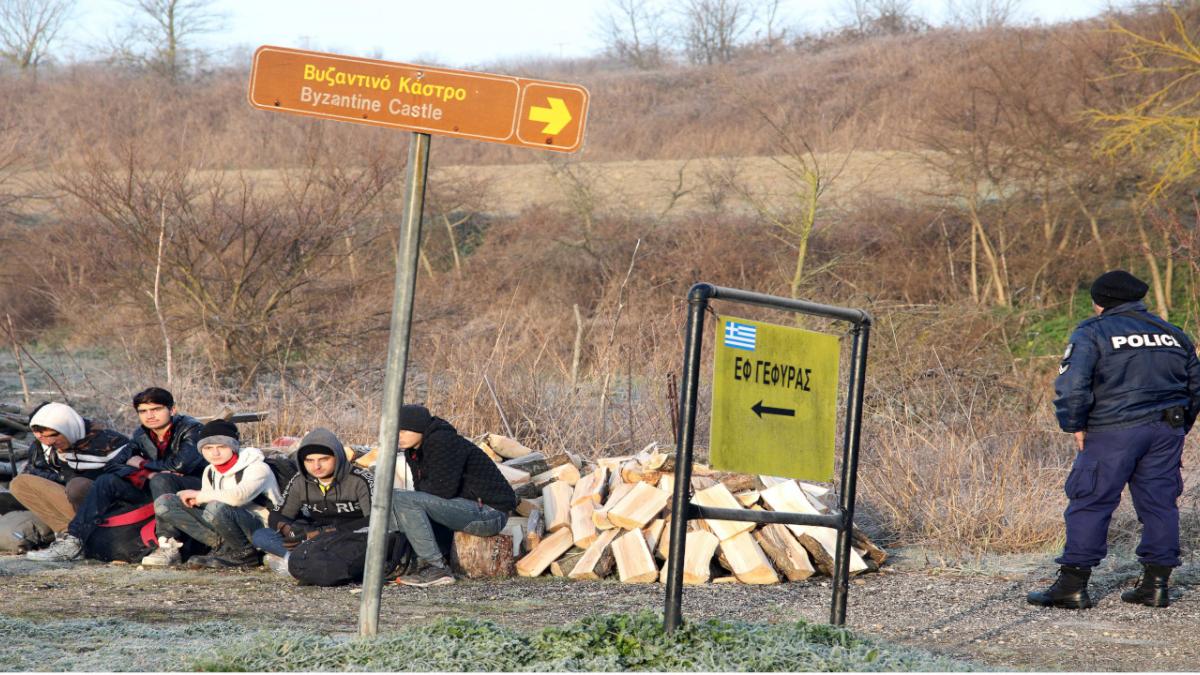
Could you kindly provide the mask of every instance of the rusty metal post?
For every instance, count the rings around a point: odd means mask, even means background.
[[[428,169],[430,135],[423,133],[414,133],[410,145],[402,217],[401,240],[397,263],[390,334],[379,437],[379,454],[375,468],[375,491],[372,500],[359,627],[361,636],[373,636],[377,634],[381,598],[398,439],[400,409],[402,405],[420,244],[424,196]]]

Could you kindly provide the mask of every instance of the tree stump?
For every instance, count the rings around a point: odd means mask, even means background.
[[[512,577],[516,574],[515,560],[513,554],[513,540],[511,534],[502,533],[491,537],[479,537],[460,532],[455,532],[451,560],[451,565],[455,572],[462,574],[469,578],[485,578]]]

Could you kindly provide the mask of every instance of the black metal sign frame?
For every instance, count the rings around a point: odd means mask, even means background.
[[[671,632],[681,624],[683,574],[688,520],[697,518],[831,527],[838,531],[830,620],[831,624],[844,626],[848,591],[850,550],[856,491],[863,397],[869,336],[872,318],[866,311],[819,304],[697,282],[688,293],[689,310],[682,385],[680,395],[680,426],[677,441],[664,620],[665,631]],[[705,312],[713,299],[756,305],[850,322],[853,337],[842,460],[840,509],[825,515],[715,508],[691,504],[691,473]]]

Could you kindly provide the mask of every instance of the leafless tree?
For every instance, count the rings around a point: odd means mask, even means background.
[[[1019,15],[1023,5],[1023,0],[946,0],[946,13],[951,24],[971,29],[986,29],[1003,27],[1009,25],[1019,19]]]
[[[195,61],[197,53],[192,44],[197,37],[221,30],[225,18],[214,9],[214,0],[127,0],[139,19],[134,34],[143,49],[140,60],[172,81],[178,81],[191,62]]]
[[[610,0],[606,12],[601,18],[601,33],[608,50],[619,59],[631,64],[640,69],[648,69],[661,65],[666,57],[667,47],[667,29],[663,11],[652,0]]]
[[[754,19],[754,7],[750,0],[683,0],[680,9],[682,22],[680,33],[686,56],[694,64],[712,65],[716,63],[727,63],[733,59],[739,41]]]
[[[861,35],[892,35],[918,31],[925,27],[926,23],[914,9],[912,0],[844,0],[836,14],[845,28]]]
[[[74,8],[75,0],[0,0],[0,56],[22,70],[36,69],[46,58],[64,23],[70,16]]]

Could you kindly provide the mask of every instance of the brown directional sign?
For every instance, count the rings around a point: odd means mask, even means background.
[[[263,45],[254,55],[249,92],[249,101],[256,108],[456,137],[573,153],[582,146],[589,101],[588,90],[578,85],[391,62]]]

